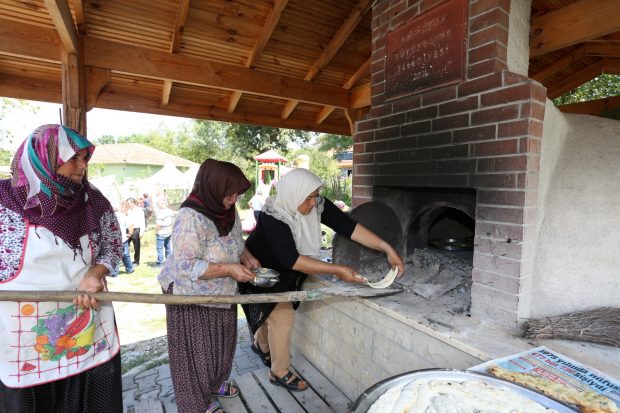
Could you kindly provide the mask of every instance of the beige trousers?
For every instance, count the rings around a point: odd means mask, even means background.
[[[271,371],[276,372],[284,372],[290,370],[291,358],[291,338],[294,319],[294,310],[290,302],[282,302],[277,304],[266,320],[256,332],[254,336],[262,352],[270,352],[271,358]]]

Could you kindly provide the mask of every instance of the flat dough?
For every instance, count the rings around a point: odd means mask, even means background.
[[[394,267],[394,268],[390,270],[384,278],[374,283],[368,282],[366,283],[371,287],[377,289],[381,289],[386,288],[391,285],[394,281],[398,272],[397,267]]]

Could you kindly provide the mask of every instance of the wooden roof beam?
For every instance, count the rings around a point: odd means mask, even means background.
[[[134,112],[195,118],[201,119],[260,125],[293,129],[310,130],[327,133],[345,135],[350,133],[346,124],[338,123],[325,123],[321,125],[313,125],[311,121],[296,119],[281,120],[278,116],[268,116],[249,113],[241,113],[229,114],[221,109],[217,109],[212,106],[202,105],[197,101],[195,105],[173,102],[163,108],[158,102],[159,96],[154,89],[151,94],[132,94],[120,88],[109,87],[102,90],[97,99],[97,107],[101,108]],[[61,103],[62,97],[60,78],[55,81],[0,73],[0,96],[57,103]]]
[[[550,99],[554,99],[570,91],[603,73],[604,61],[599,61],[566,78],[562,81],[548,87],[547,94]]]
[[[246,62],[245,67],[249,69],[254,68],[273,33],[280,19],[282,13],[288,4],[288,0],[275,0],[274,7],[267,17],[266,21]],[[233,113],[241,97],[242,93],[241,91],[234,91],[230,97],[227,107],[228,113]]]
[[[356,85],[359,80],[369,73],[371,61],[370,56],[365,63],[355,72],[343,86],[343,89],[349,90]],[[315,119],[315,123],[320,124],[332,113],[335,108],[332,106],[326,106],[320,110]]]
[[[360,0],[343,24],[338,30],[327,46],[311,67],[303,80],[311,81],[315,79],[320,73],[323,68],[326,67],[361,21],[371,0]],[[291,100],[286,102],[282,111],[281,118],[284,119],[288,118],[300,101]]]
[[[597,0],[596,5],[589,0],[581,0],[557,10],[552,11],[546,14],[532,18],[530,29],[530,57],[534,57],[572,45],[620,31],[620,0]]]
[[[569,54],[554,62],[548,66],[544,69],[531,76],[535,80],[542,83],[547,79],[558,71],[566,67],[576,61],[582,58],[585,54],[585,47],[582,46],[576,49]]]
[[[587,44],[584,46],[585,50],[585,54],[589,56],[612,57],[620,57],[620,45],[614,45],[592,44]]]
[[[81,35],[87,35],[87,27],[83,0],[73,0],[73,4],[74,8],[77,31]]]
[[[572,113],[585,114],[599,116],[606,110],[614,110],[620,108],[620,96],[606,98],[564,105],[557,106],[558,109],[565,113]]]
[[[179,0],[179,4],[175,21],[170,50],[170,53],[178,53],[179,49],[180,49],[181,39],[186,22],[189,9],[189,0]],[[172,86],[172,81],[168,80],[164,80],[163,85],[161,103],[163,105],[168,105]]]
[[[178,54],[171,54],[145,48],[118,43],[96,38],[84,37],[85,65],[109,69],[114,71],[157,79],[227,90],[238,90],[248,93],[284,99],[294,99],[314,104],[335,106],[342,108],[349,106],[349,99],[347,91],[332,86],[313,83],[296,78],[266,73],[244,68],[234,65],[219,63],[200,58]]]
[[[219,63],[196,57],[170,53],[84,36],[84,65],[152,78],[228,90],[240,90],[244,92],[284,99],[294,99],[318,105],[344,108],[350,105],[348,93],[341,88],[309,82],[296,78],[265,73],[228,64]],[[54,30],[37,27],[22,23],[0,19],[0,53],[52,61],[58,63],[61,59],[61,49],[57,34]]]
[[[45,4],[65,50],[68,53],[77,53],[79,49],[78,36],[72,16],[68,5],[67,0],[45,0]]]
[[[0,19],[0,53],[16,56],[58,63],[61,59],[62,45],[56,31],[52,29],[24,24],[10,20]]]

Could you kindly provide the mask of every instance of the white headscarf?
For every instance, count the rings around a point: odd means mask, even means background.
[[[266,200],[263,212],[287,224],[291,229],[298,253],[316,258],[320,257],[321,237],[321,215],[324,205],[324,200],[320,196],[317,200],[317,204],[308,215],[301,214],[298,210],[298,206],[313,192],[325,184],[320,178],[308,170],[301,168],[297,168],[289,172],[279,180],[276,186],[277,194]]]

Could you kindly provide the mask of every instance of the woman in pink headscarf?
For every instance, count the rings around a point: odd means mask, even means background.
[[[105,276],[114,269],[120,259],[121,245],[120,229],[112,207],[100,191],[90,185],[86,176],[87,165],[95,147],[75,130],[58,125],[45,125],[36,129],[20,146],[11,164],[12,179],[0,181],[0,290],[65,290],[95,293],[106,289]],[[88,295],[77,293],[73,302],[0,302],[0,346],[0,412],[46,412],[55,411],[72,412],[101,411],[122,412],[122,393],[119,345],[111,302],[101,305]]]

